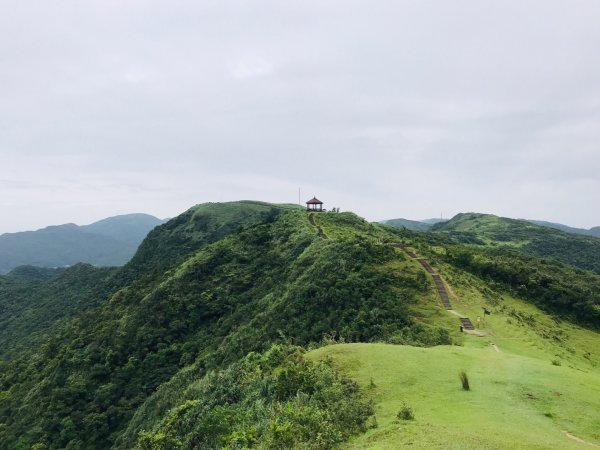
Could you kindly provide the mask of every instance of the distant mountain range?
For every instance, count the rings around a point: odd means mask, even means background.
[[[527,221],[545,227],[557,229],[562,231],[574,234],[578,234],[591,236],[600,237],[600,225],[589,229],[577,228],[568,226],[563,224],[544,221],[534,220],[529,220]]]
[[[406,228],[406,229],[414,231],[426,231],[430,230],[432,226],[438,223],[444,222],[448,220],[439,218],[426,219],[418,221],[401,218],[396,219],[392,219],[381,221],[380,223],[393,226]]]
[[[18,266],[27,265],[42,267],[64,267],[83,262],[98,266],[117,266],[125,264],[134,254],[137,248],[150,230],[165,221],[146,214],[129,214],[107,218],[83,227],[72,223],[44,228],[39,230],[4,234],[0,235],[0,274],[9,272]]]

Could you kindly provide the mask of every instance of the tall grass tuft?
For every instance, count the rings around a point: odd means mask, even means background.
[[[468,377],[466,373],[467,372],[462,371],[459,373],[459,377],[462,385],[463,390],[468,391],[470,390],[470,387]]]

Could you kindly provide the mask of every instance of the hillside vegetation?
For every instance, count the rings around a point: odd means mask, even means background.
[[[600,237],[600,226],[593,227],[589,229],[579,228],[568,226],[563,224],[545,221],[533,220],[527,220],[530,222],[542,226],[546,227],[553,228],[566,232],[576,234],[580,234],[590,236]]]
[[[433,224],[429,223],[400,218],[398,219],[391,219],[382,221],[381,223],[387,225],[403,228],[414,231],[427,231],[432,228]]]
[[[458,245],[445,237],[405,231],[394,231],[411,249],[426,257],[451,287],[453,309],[472,318],[482,315],[483,307],[491,312],[476,329],[476,334],[465,335],[460,345],[420,348],[382,344],[343,344],[326,346],[309,353],[310,358],[333,361],[333,367],[357,382],[367,397],[373,401],[377,426],[352,439],[345,448],[394,449],[398,448],[457,449],[585,449],[600,444],[600,424],[597,413],[600,406],[600,317],[586,321],[587,329],[573,323],[579,313],[594,303],[596,314],[600,305],[597,275],[558,263],[544,261],[513,251],[498,251]],[[463,389],[459,375],[464,372],[469,379],[469,391]],[[472,267],[463,263],[466,258],[477,261]],[[520,284],[529,278],[529,285]]]
[[[324,235],[309,222],[306,212],[295,208],[248,202],[229,204],[200,205],[150,233],[134,259],[113,277],[127,284],[102,302],[99,307],[63,324],[41,347],[5,365],[0,382],[0,422],[0,448],[28,448],[35,443],[52,448],[106,449],[115,444],[127,449],[136,444],[139,432],[157,427],[163,413],[176,406],[175,397],[155,398],[161,385],[178,379],[179,372],[191,363],[199,367],[194,383],[208,371],[224,369],[252,351],[265,352],[273,342],[289,342],[305,346],[331,337],[353,341],[384,341],[431,345],[452,341],[447,330],[418,320],[411,309],[421,297],[427,297],[435,312],[439,307],[421,272],[411,261],[379,240],[379,230],[351,213],[319,215],[316,219]],[[144,409],[143,420],[129,424],[138,408]]]
[[[43,298],[67,309],[49,326],[42,326],[43,342],[23,346],[0,363],[0,449],[132,449],[155,450],[205,448],[332,448],[350,440],[350,446],[368,442],[385,447],[398,428],[390,411],[413,399],[416,413],[433,425],[412,430],[425,442],[430,430],[440,430],[444,413],[457,397],[447,392],[437,393],[424,374],[425,369],[436,372],[436,380],[467,362],[488,364],[493,361],[479,352],[487,341],[459,333],[457,318],[443,309],[430,277],[413,258],[389,244],[401,242],[429,260],[449,284],[454,309],[473,318],[485,307],[492,311],[487,328],[502,350],[515,356],[502,363],[505,372],[522,365],[524,375],[541,374],[552,387],[557,379],[549,372],[562,367],[565,378],[597,387],[598,344],[600,276],[570,266],[525,255],[461,244],[443,233],[419,233],[378,224],[370,224],[352,213],[310,214],[298,207],[247,201],[199,205],[151,231],[127,266],[115,269],[94,269],[86,265],[54,273],[24,268],[0,280],[7,304],[14,299],[13,289],[33,304]],[[367,386],[360,364],[368,363],[371,351],[338,343],[385,343],[395,350],[379,355],[376,345],[371,356],[390,365],[373,372]],[[576,423],[557,417],[554,427],[564,426],[593,441],[593,419]],[[597,402],[593,399],[586,402],[580,391],[561,390],[573,401],[559,415],[581,408],[590,412]],[[492,398],[505,403],[497,408],[506,411],[513,397],[498,388]],[[432,390],[431,402],[415,403],[420,389]],[[356,354],[345,362],[332,348]],[[491,376],[493,371],[481,369],[474,380]],[[12,325],[15,334],[22,332],[25,321]],[[461,429],[448,425],[447,431],[457,437]],[[499,415],[481,421],[487,428]],[[499,387],[513,379],[497,377]],[[305,349],[324,348],[306,356]],[[72,274],[80,283],[67,284]],[[98,291],[89,291],[102,278]],[[474,389],[496,383],[485,381]],[[428,348],[420,351],[405,346]]]
[[[447,222],[434,225],[432,231],[446,234],[463,243],[485,246],[510,247],[516,248],[523,252],[543,258],[551,258],[584,269],[600,273],[600,238],[573,234],[521,220],[503,218],[491,215],[470,213],[459,214]]]
[[[97,268],[84,264],[79,264],[70,268],[61,270],[43,269],[27,266],[16,269],[7,276],[0,276],[0,359],[15,357],[23,350],[40,344],[52,327],[63,320],[74,317],[97,306],[116,287],[112,277],[116,270],[108,268]]]

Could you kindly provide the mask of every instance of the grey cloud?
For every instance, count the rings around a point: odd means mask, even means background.
[[[516,217],[534,217],[583,226],[600,225],[600,217],[589,205],[599,204],[600,66],[596,53],[600,35],[600,8],[595,1],[386,1],[371,3],[355,1],[256,2],[101,0],[40,2],[5,0],[0,25],[0,178],[18,182],[0,185],[3,197],[0,232],[46,225],[48,220],[80,223],[111,214],[142,210],[162,216],[172,216],[195,203],[249,197],[275,201],[296,201],[298,186],[336,206],[354,210],[372,220],[400,216],[416,218],[476,209]],[[24,209],[37,208],[40,220]]]

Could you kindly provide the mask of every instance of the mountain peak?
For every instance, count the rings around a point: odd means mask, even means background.
[[[151,215],[136,213],[106,218],[89,225],[81,226],[71,223],[48,226],[39,230],[4,234],[0,236],[0,273],[6,273],[21,265],[31,265],[41,267],[62,267],[69,266],[82,262],[102,266],[116,266],[125,264],[133,255],[139,245],[151,229],[165,222]]]

